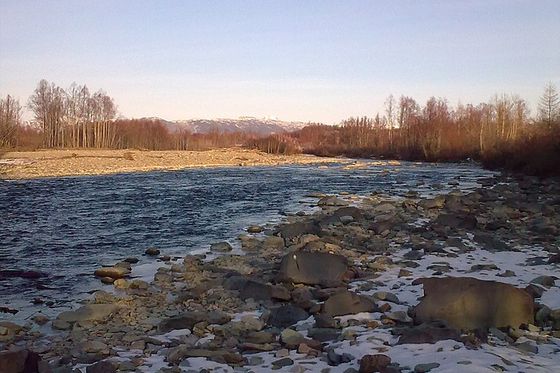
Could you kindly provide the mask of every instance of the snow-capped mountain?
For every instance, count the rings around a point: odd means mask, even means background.
[[[184,129],[194,133],[208,133],[216,131],[222,133],[243,132],[248,133],[252,133],[263,136],[280,133],[296,131],[308,125],[303,122],[290,122],[274,119],[262,119],[251,117],[241,117],[237,119],[227,119],[223,118],[217,119],[193,119],[187,120],[169,121],[158,118],[147,118],[145,119],[158,120],[165,124],[171,131],[175,132]]]

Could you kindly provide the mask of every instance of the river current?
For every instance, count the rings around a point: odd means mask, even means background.
[[[93,271],[102,265],[112,264],[127,257],[138,257],[141,265],[155,261],[142,255],[147,247],[157,247],[165,254],[179,256],[208,249],[211,243],[227,240],[235,246],[237,237],[249,225],[279,222],[286,214],[311,209],[317,200],[305,196],[313,192],[332,194],[345,192],[363,195],[374,193],[403,195],[409,191],[416,191],[421,194],[439,194],[455,188],[467,190],[478,186],[477,179],[492,175],[473,164],[434,164],[404,162],[397,166],[384,162],[375,162],[361,168],[348,168],[342,164],[235,168],[192,169],[168,172],[156,172],[7,181],[0,179],[0,307],[19,311],[14,314],[0,312],[0,319],[22,321],[39,312],[52,316],[71,307],[75,302],[88,296],[93,290],[107,287],[93,277]],[[41,276],[31,275],[22,274],[29,271],[39,272]],[[34,300],[44,302],[33,305]]]

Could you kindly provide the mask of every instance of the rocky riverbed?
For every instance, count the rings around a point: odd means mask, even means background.
[[[140,278],[135,258],[127,258],[107,268],[91,268],[102,282],[113,284],[113,291],[97,291],[82,307],[62,313],[52,320],[38,315],[24,325],[0,321],[0,372],[38,371],[43,372],[183,372],[214,371],[267,372],[273,370],[292,372],[320,372],[555,371],[560,365],[560,288],[557,276],[560,260],[560,184],[555,180],[541,181],[530,178],[513,180],[499,176],[481,181],[484,186],[468,193],[457,191],[431,198],[421,198],[412,191],[405,197],[377,194],[365,196],[313,194],[321,211],[310,214],[296,213],[277,226],[251,226],[239,238],[243,255],[232,254],[230,242],[209,243],[208,254],[170,257],[156,247],[146,253],[162,264],[148,282]]]

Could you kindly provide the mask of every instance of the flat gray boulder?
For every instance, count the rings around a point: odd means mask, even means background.
[[[414,284],[422,284],[424,289],[424,296],[419,304],[414,308],[414,319],[416,323],[422,323],[441,320],[451,327],[462,330],[486,329],[492,327],[500,328],[505,327],[518,327],[522,324],[534,324],[534,306],[532,297],[524,290],[508,284],[492,281],[485,281],[468,277],[427,278],[415,280]]]
[[[85,321],[103,321],[109,317],[118,310],[118,306],[113,304],[90,304],[81,307],[74,311],[65,311],[58,315],[57,320],[69,323]]]
[[[333,295],[326,300],[323,306],[322,313],[330,317],[361,313],[362,312],[375,312],[377,309],[375,302],[370,298],[348,291],[343,291]]]
[[[282,260],[276,280],[283,282],[290,282],[311,285],[334,286],[340,285],[346,277],[348,269],[346,258],[341,256],[328,253],[318,252],[308,252],[303,251],[287,254]]]

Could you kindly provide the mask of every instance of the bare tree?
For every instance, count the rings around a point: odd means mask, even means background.
[[[538,110],[539,110],[539,118],[542,122],[546,124],[548,128],[552,128],[552,126],[560,121],[560,99],[555,87],[551,81],[546,86],[543,94],[540,99]]]
[[[0,148],[7,148],[15,146],[17,130],[21,124],[21,113],[22,109],[19,101],[8,95],[7,95],[5,99],[1,98],[0,101]]]

